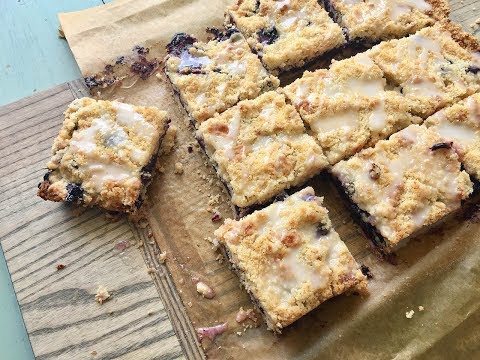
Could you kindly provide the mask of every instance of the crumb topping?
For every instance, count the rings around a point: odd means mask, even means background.
[[[196,135],[204,142],[206,152],[214,163],[218,173],[230,189],[233,203],[241,208],[265,202],[285,189],[302,183],[322,170],[327,164],[321,149],[312,137],[307,135],[301,119],[293,106],[286,104],[284,95],[272,91],[264,94],[254,100],[244,101],[223,113],[201,124]]]
[[[477,179],[480,179],[480,94],[474,94],[463,101],[446,108],[434,114],[425,121],[425,125],[436,132],[444,138],[445,142],[450,143],[459,156],[460,160],[464,166],[466,171]]]
[[[357,0],[329,0],[329,5],[340,24],[348,30],[349,39],[371,40],[375,41],[393,38],[399,38],[417,31],[425,27],[433,25],[436,20],[442,19],[448,17],[449,11],[448,1],[444,0]]]
[[[216,238],[226,249],[233,266],[239,270],[242,282],[258,303],[265,316],[270,328],[277,331],[293,322],[329,298],[351,289],[365,289],[366,279],[352,256],[333,228],[328,216],[328,212],[322,205],[323,198],[316,197],[313,189],[308,187],[292,195],[283,201],[277,202],[238,221],[228,219],[215,233]]]

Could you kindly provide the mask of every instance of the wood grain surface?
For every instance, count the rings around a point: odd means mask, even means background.
[[[171,310],[167,313],[154,284],[169,287],[168,276],[161,264],[152,259],[160,250],[150,245],[145,252],[151,251],[149,261],[156,269],[153,282],[138,247],[144,239],[134,235],[131,225],[124,219],[114,222],[108,221],[99,210],[89,210],[79,214],[74,209],[62,204],[46,202],[36,196],[36,186],[43,175],[53,139],[56,135],[63,119],[63,111],[74,98],[85,94],[81,81],[63,85],[0,108],[1,165],[0,196],[0,238],[35,355],[39,359],[62,359],[85,358],[105,359],[120,358],[151,359],[175,359],[185,357],[168,315],[175,316],[173,320],[183,319],[183,327],[189,324],[177,313],[180,308],[173,297],[168,303]],[[106,287],[112,296],[102,306],[94,300],[98,285]],[[185,355],[194,353],[193,349],[185,348]],[[59,264],[65,265],[65,269],[57,270]]]

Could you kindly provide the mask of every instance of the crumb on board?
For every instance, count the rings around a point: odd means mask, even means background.
[[[184,170],[183,165],[181,162],[176,162],[175,164],[175,168],[174,173],[178,175],[179,175],[183,174]]]
[[[107,301],[110,297],[110,295],[108,291],[104,286],[100,285],[97,290],[95,297],[95,300],[100,304],[102,304]]]
[[[217,195],[211,195],[209,196],[208,205],[211,206],[215,206],[219,204],[220,202],[220,194],[215,194]]]
[[[154,310],[148,310],[147,315],[150,316],[151,316],[155,313]]]
[[[167,256],[167,253],[165,252],[161,252],[159,255],[159,259],[160,263],[164,264],[166,260]]]
[[[413,316],[415,312],[413,311],[415,310],[409,310],[411,311],[407,311],[405,314],[406,318],[411,319]]]
[[[420,311],[424,311],[424,307],[420,305],[419,307],[418,305],[418,310]]]
[[[161,73],[157,72],[155,75],[157,79],[161,80],[162,78]]]
[[[209,327],[201,328],[197,328],[196,331],[200,340],[202,340],[206,337],[212,341],[214,340],[216,336],[220,335],[226,331],[227,331],[228,327],[228,323],[224,323],[222,324],[221,324]]]
[[[150,267],[147,268],[147,273],[150,274],[152,274],[156,272],[156,270],[154,268]]]
[[[66,265],[62,264],[57,264],[56,267],[57,271],[59,271],[65,269]]]
[[[214,222],[219,222],[222,218],[222,217],[219,211],[215,209],[212,212],[211,221]]]
[[[96,356],[97,355],[97,351],[91,351],[90,354],[92,356]]]
[[[200,294],[205,298],[207,299],[211,299],[215,297],[216,294],[215,293],[213,289],[205,283],[201,281],[198,281],[196,284],[196,291]]]
[[[175,145],[176,138],[177,132],[177,127],[172,125],[168,128],[168,129],[162,142],[161,147],[161,154],[167,155],[168,154],[172,151]]]
[[[187,304],[187,306],[191,308],[193,305],[191,301],[190,300]]]

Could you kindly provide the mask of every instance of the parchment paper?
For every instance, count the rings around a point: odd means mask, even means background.
[[[468,214],[459,214],[438,229],[412,241],[398,252],[397,264],[393,265],[375,255],[361,231],[352,221],[347,209],[328,180],[321,176],[311,181],[318,194],[323,195],[334,225],[356,259],[369,267],[373,276],[369,283],[370,296],[364,298],[357,296],[340,296],[327,302],[277,336],[267,331],[260,319],[259,327],[246,330],[235,322],[235,315],[241,305],[245,310],[252,307],[245,292],[225,262],[220,262],[208,239],[219,224],[212,222],[209,207],[217,207],[224,218],[233,216],[227,197],[206,158],[197,146],[185,114],[159,68],[159,76],[137,81],[129,90],[120,87],[100,93],[101,97],[145,105],[154,105],[168,111],[174,125],[178,128],[177,142],[173,152],[163,158],[164,172],[157,175],[150,188],[149,221],[161,249],[167,252],[167,263],[194,326],[199,327],[228,322],[229,330],[212,343],[206,340],[203,345],[209,357],[224,359],[394,359],[451,359],[480,358],[480,218],[474,205]],[[202,36],[206,27],[222,24],[224,7],[229,1],[172,0],[154,1],[119,0],[106,6],[59,16],[66,37],[84,75],[98,72],[119,55],[128,54],[133,46],[139,44],[153,47],[149,55],[163,57],[165,46],[175,32],[183,31]],[[197,277],[212,286],[218,296],[211,300],[201,298],[196,292],[192,277]],[[175,174],[174,167],[177,162],[183,163],[184,174]],[[219,205],[211,205],[212,195],[220,195]],[[194,145],[193,154],[187,151],[188,145]],[[415,311],[411,318],[405,317],[409,310]]]

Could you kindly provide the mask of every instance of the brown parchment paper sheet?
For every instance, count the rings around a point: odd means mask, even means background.
[[[213,342],[203,341],[208,357],[224,359],[411,359],[452,359],[480,357],[480,216],[476,213],[460,214],[439,228],[413,240],[398,252],[398,265],[393,265],[380,259],[371,252],[368,241],[351,219],[347,209],[328,180],[321,176],[311,181],[318,194],[323,195],[334,225],[359,263],[368,265],[374,277],[369,283],[370,296],[363,298],[356,296],[341,296],[327,302],[277,336],[266,330],[265,326],[246,330],[234,321],[239,307],[252,308],[248,297],[225,262],[221,264],[207,239],[218,225],[212,222],[208,203],[212,195],[220,195],[220,211],[223,217],[233,216],[227,196],[206,158],[197,146],[185,113],[174,96],[160,68],[155,72],[161,75],[138,81],[130,89],[105,90],[100,96],[141,105],[154,105],[168,111],[174,125],[178,128],[176,145],[172,153],[163,157],[164,171],[156,176],[150,188],[149,221],[161,250],[168,252],[167,265],[183,300],[189,316],[195,328],[228,322],[229,330]],[[139,44],[153,47],[149,56],[163,57],[165,46],[175,32],[184,31],[203,37],[205,27],[222,25],[224,6],[232,1],[171,0],[155,1],[118,0],[107,5],[79,12],[59,15],[61,25],[84,76],[98,72],[119,55],[128,54],[133,46]],[[192,277],[197,277],[213,287],[218,295],[212,300],[203,299],[196,292]],[[473,10],[475,1],[462,3],[458,12],[465,21],[479,17],[480,8]],[[184,174],[173,173],[176,162],[183,163]],[[406,311],[415,310],[412,318],[406,318]],[[186,148],[193,143],[194,151],[190,154]]]

